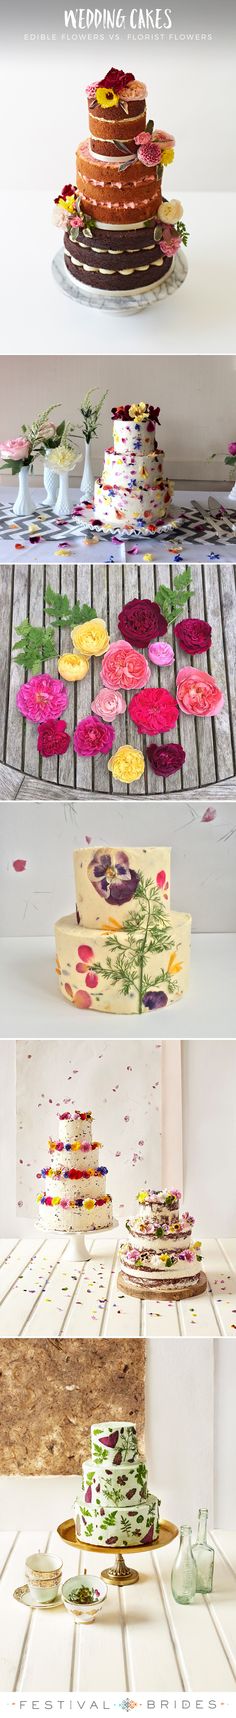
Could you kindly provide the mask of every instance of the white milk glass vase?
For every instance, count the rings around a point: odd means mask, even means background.
[[[91,458],[90,445],[84,437],[84,464],[80,489],[80,497],[85,501],[92,501],[94,496],[94,477]]]
[[[46,454],[44,461],[44,469],[43,476],[45,493],[45,497],[43,500],[42,505],[51,507],[53,509],[58,493],[58,476],[57,472],[53,470],[52,466],[49,462]]]
[[[69,490],[69,473],[67,469],[62,469],[59,474],[59,484],[58,493],[53,508],[53,514],[60,517],[63,519],[69,516],[72,510],[71,506]]]
[[[17,495],[13,507],[13,511],[14,515],[29,518],[36,510],[32,500],[29,485],[29,467],[25,465],[22,465],[19,475],[19,482]]]
[[[231,505],[236,506],[236,481],[235,481],[228,495],[228,500],[230,501]]]

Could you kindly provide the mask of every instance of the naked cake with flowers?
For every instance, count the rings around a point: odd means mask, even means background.
[[[50,1137],[48,1142],[49,1156],[49,1164],[37,1172],[37,1181],[41,1184],[37,1199],[40,1210],[40,1217],[43,1227],[54,1231],[58,1228],[69,1233],[81,1233],[111,1227],[113,1223],[112,1199],[106,1191],[107,1168],[99,1165],[100,1145],[97,1141],[93,1142],[92,1129],[92,1111],[82,1112],[76,1109],[74,1113],[66,1111],[60,1114],[55,1138]]]
[[[111,1014],[139,1014],[161,1009],[181,998],[188,984],[191,920],[189,913],[173,912],[170,908],[170,850],[165,848],[129,848],[124,849],[103,847],[78,850],[74,856],[76,899],[76,913],[59,920],[55,926],[57,969],[62,996],[79,1009],[92,1009]]]
[[[154,128],[154,121],[147,120],[146,85],[128,72],[112,67],[98,82],[94,81],[87,89],[89,136],[78,145],[76,156],[76,184],[65,184],[54,205],[56,222],[64,228],[64,256],[65,270],[84,290],[91,289],[123,298],[124,294],[140,294],[159,286],[172,269],[175,256],[182,242],[186,244],[188,236],[184,225],[182,204],[176,199],[169,201],[164,198],[162,184],[164,167],[172,163],[174,156],[174,139],[172,135]]]
[[[136,1427],[130,1422],[118,1422],[112,1421],[91,1425],[91,1456],[82,1463],[82,1475],[74,1508],[76,1538],[106,1547],[117,1548],[150,1544],[158,1538],[160,1500],[149,1492],[147,1466],[138,1449]]]
[[[121,1273],[119,1278],[120,1286],[127,1291],[142,1296],[153,1296],[171,1299],[204,1292],[207,1285],[205,1276],[201,1269],[202,1258],[200,1241],[192,1242],[193,1218],[187,1210],[180,1215],[180,1191],[172,1189],[146,1190],[138,1192],[138,1215],[127,1219],[126,1226],[129,1236],[128,1241],[121,1245],[120,1252]]]
[[[107,529],[122,528],[127,533],[142,527],[148,533],[162,524],[168,512],[174,485],[163,474],[164,451],[158,448],[157,434],[160,412],[159,407],[143,402],[136,404],[114,407],[112,411],[113,425],[113,446],[106,450],[101,481],[95,481],[94,497],[96,516]]]

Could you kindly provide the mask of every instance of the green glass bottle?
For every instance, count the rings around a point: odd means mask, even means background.
[[[192,1553],[196,1565],[197,1585],[197,1591],[206,1594],[211,1592],[213,1585],[214,1563],[214,1551],[207,1541],[208,1509],[199,1509],[198,1516],[198,1533],[196,1542],[192,1547]]]
[[[197,1584],[196,1565],[192,1554],[191,1541],[191,1527],[184,1525],[180,1529],[180,1542],[176,1560],[175,1560],[171,1574],[171,1584],[173,1596],[177,1602],[184,1604],[191,1603],[195,1596]]]

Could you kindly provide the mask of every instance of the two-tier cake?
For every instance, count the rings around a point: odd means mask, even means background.
[[[148,1491],[148,1477],[146,1463],[139,1454],[135,1426],[129,1422],[121,1423],[112,1421],[91,1425],[91,1457],[82,1463],[82,1478],[75,1504],[75,1529],[77,1537],[98,1545],[117,1548],[150,1544],[158,1538],[160,1501]]]
[[[106,297],[113,294],[118,302],[131,294],[133,299],[160,285],[173,268],[174,259],[182,241],[186,244],[187,236],[183,220],[182,204],[176,198],[170,202],[163,198],[162,182],[164,166],[170,164],[174,157],[174,137],[170,134],[154,128],[154,122],[147,119],[146,86],[133,75],[113,67],[104,77],[90,85],[87,90],[89,136],[78,145],[76,156],[76,184],[66,184],[55,201],[55,218],[64,228],[64,260],[66,273],[78,283],[81,291],[95,291]]]
[[[169,1299],[204,1292],[206,1286],[206,1279],[201,1269],[202,1256],[200,1242],[192,1243],[192,1228],[194,1220],[187,1210],[180,1216],[179,1206],[181,1194],[175,1189],[141,1191],[138,1195],[139,1212],[137,1216],[127,1220],[126,1226],[129,1232],[130,1240],[122,1245],[120,1251],[121,1274],[120,1285],[127,1291]]]
[[[127,533],[142,528],[148,533],[162,524],[167,514],[174,486],[163,474],[164,452],[158,448],[156,433],[159,417],[159,408],[144,402],[112,408],[114,447],[106,450],[101,481],[95,481],[94,496],[96,516],[106,528],[123,530]]]
[[[169,901],[170,877],[170,850],[165,848],[129,848],[124,850],[105,847],[78,850],[74,856],[76,895],[76,913],[57,922],[55,929],[58,976],[63,997],[79,1009],[93,1009],[112,1014],[136,1014],[161,1009],[181,998],[187,986],[189,969],[191,918],[188,913],[171,912]]]
[[[107,1168],[99,1165],[100,1144],[92,1139],[92,1111],[82,1112],[75,1110],[74,1114],[65,1111],[59,1117],[55,1138],[48,1138],[49,1165],[38,1171],[37,1179],[41,1184],[37,1199],[40,1210],[40,1219],[44,1228],[48,1228],[53,1231],[58,1228],[69,1233],[79,1233],[102,1229],[112,1226],[113,1220],[112,1200],[106,1191]]]

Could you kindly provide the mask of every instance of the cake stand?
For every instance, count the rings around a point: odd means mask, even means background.
[[[89,1262],[91,1256],[86,1247],[85,1243],[86,1239],[92,1239],[96,1236],[102,1236],[111,1234],[118,1226],[118,1220],[114,1219],[112,1224],[106,1228],[96,1230],[92,1229],[82,1232],[68,1234],[68,1242],[67,1259],[72,1262],[83,1263]],[[44,1236],[49,1235],[49,1231],[44,1226],[42,1218],[36,1225],[36,1227],[44,1230]],[[60,1229],[60,1234],[66,1239],[68,1231]],[[55,1225],[55,1230],[51,1231],[52,1235],[58,1232]]]
[[[188,270],[188,264],[185,250],[181,247],[174,258],[168,274],[160,284],[141,289],[136,289],[126,294],[115,292],[110,293],[84,285],[73,278],[66,269],[64,261],[64,249],[58,251],[52,261],[52,269],[53,277],[60,288],[67,296],[77,301],[102,310],[109,314],[127,315],[136,314],[176,291],[184,283]]]
[[[130,1554],[134,1551],[139,1554],[155,1549],[160,1550],[169,1544],[178,1536],[179,1528],[170,1521],[161,1521],[158,1537],[148,1545],[122,1547],[114,1552],[115,1562],[103,1570],[103,1576],[109,1582],[117,1586],[133,1584],[139,1581],[139,1572],[126,1565],[123,1554],[124,1550]],[[90,1541],[88,1542],[76,1537],[74,1520],[70,1519],[60,1524],[57,1529],[59,1536],[68,1544],[87,1552],[91,1551],[96,1552],[101,1556],[110,1548],[96,1544]]]
[[[127,1295],[135,1297],[143,1300],[155,1299],[155,1301],[179,1301],[183,1299],[191,1299],[206,1292],[207,1288],[207,1279],[204,1272],[199,1273],[199,1278],[197,1283],[191,1287],[185,1287],[171,1288],[171,1284],[167,1283],[158,1289],[153,1287],[148,1289],[143,1286],[139,1286],[133,1283],[128,1285],[124,1272],[120,1271],[118,1275],[117,1285],[120,1290]]]

